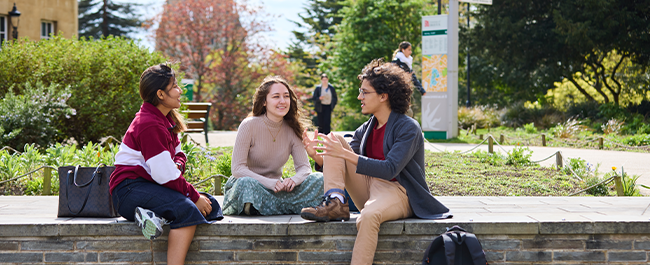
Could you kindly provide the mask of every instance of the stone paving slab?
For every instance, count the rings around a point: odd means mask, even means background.
[[[453,211],[454,218],[443,220],[433,220],[411,219],[396,221],[390,223],[437,223],[446,224],[461,223],[522,224],[548,222],[646,222],[650,223],[650,200],[646,197],[469,197],[451,197],[439,196],[439,200]],[[122,218],[57,218],[58,196],[0,196],[0,225],[74,224],[97,225],[115,223],[131,223]],[[227,216],[220,223],[260,225],[273,224],[306,224],[312,222],[304,220],[297,215],[282,215],[280,216],[249,217],[243,216]],[[352,214],[350,222],[354,222],[358,214]],[[335,229],[335,223],[327,223],[331,228]],[[217,196],[217,200],[222,202],[223,196]]]

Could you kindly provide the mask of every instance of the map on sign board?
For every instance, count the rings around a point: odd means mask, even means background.
[[[492,5],[492,0],[459,0],[459,2],[472,3],[481,4]]]
[[[423,88],[428,92],[447,92],[447,54],[435,54],[433,55],[423,55],[422,70],[423,68],[422,82]]]

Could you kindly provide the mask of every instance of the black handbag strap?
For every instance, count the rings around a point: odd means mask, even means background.
[[[86,205],[92,188],[92,184],[88,189],[87,193],[86,193],[84,201],[79,211],[73,211],[70,206],[70,201],[68,198],[69,190],[71,187],[70,178],[71,170],[69,170],[67,174],[67,179],[68,179],[67,183],[66,192],[65,197],[66,195],[67,206],[69,210],[73,215],[77,215],[82,212]],[[84,187],[90,184],[94,180],[96,175],[99,175],[98,178],[101,184],[101,171],[98,169],[102,166],[106,166],[101,162],[97,167],[93,173],[93,175],[90,180],[86,183],[82,185],[78,185],[76,179],[77,181],[77,174],[79,170],[79,165],[76,166],[73,178],[73,182],[76,187]]]

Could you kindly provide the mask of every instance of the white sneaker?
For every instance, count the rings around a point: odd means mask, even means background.
[[[152,240],[162,235],[163,231],[162,226],[169,222],[165,219],[158,216],[152,211],[140,207],[136,207],[135,212],[135,221],[138,226],[142,228],[142,232],[145,238]]]

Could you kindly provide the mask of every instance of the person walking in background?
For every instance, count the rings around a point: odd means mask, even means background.
[[[426,92],[421,83],[417,78],[414,71],[412,69],[412,64],[413,60],[412,56],[412,46],[408,41],[403,41],[399,46],[393,53],[393,59],[392,63],[396,64],[398,66],[411,75],[411,79],[414,86],[423,96],[427,93]],[[410,105],[406,115],[412,117],[414,116]]]
[[[323,178],[320,172],[312,173],[307,153],[301,141],[301,134],[307,127],[309,123],[303,116],[295,93],[286,80],[278,76],[272,76],[264,79],[262,83],[256,90],[253,101],[254,105],[252,111],[247,118],[243,120],[239,127],[232,155],[231,167],[233,176],[229,178],[225,186],[225,190],[223,211],[225,215],[268,215],[297,214],[305,207],[317,205],[320,201],[323,187]],[[283,179],[283,167],[287,162],[291,154],[296,174],[288,178]]]
[[[321,76],[321,84],[316,86],[313,95],[312,100],[314,103],[315,111],[317,112],[318,122],[318,131],[324,134],[329,134],[331,130],[331,116],[332,112],[336,105],[338,100],[336,92],[333,86],[329,82],[327,74],[323,73]]]

